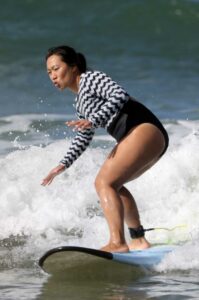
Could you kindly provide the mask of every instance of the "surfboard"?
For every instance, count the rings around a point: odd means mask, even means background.
[[[93,257],[120,263],[148,268],[151,268],[160,263],[165,257],[168,254],[175,250],[177,246],[156,246],[143,250],[138,250],[130,251],[126,253],[113,253],[95,249],[91,248],[82,247],[74,246],[62,246],[51,249],[45,253],[39,260],[38,264],[45,272],[50,273],[52,269],[52,265],[56,266],[57,265],[66,266],[82,265],[86,263],[88,258],[92,256]]]

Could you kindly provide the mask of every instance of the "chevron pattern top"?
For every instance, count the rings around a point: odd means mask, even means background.
[[[76,99],[75,99],[77,115],[79,119],[85,119],[89,120],[92,124],[92,128],[82,130],[78,131],[76,135],[72,141],[70,146],[65,156],[60,162],[62,164],[67,168],[71,166],[74,161],[78,158],[87,147],[91,141],[95,132],[95,128],[101,127],[108,128],[111,124],[122,108],[125,103],[129,100],[129,96],[125,90],[104,73],[99,71],[88,71],[80,75],[79,90]]]

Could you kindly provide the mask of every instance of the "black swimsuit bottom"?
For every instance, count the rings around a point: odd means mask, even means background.
[[[169,142],[169,138],[167,133],[161,122],[159,120],[149,109],[139,102],[132,98],[130,98],[126,104],[123,107],[120,112],[111,124],[107,129],[108,133],[112,136],[119,142],[125,137],[132,128],[143,123],[149,123],[155,125],[162,133],[165,139],[165,146],[164,150],[161,154],[160,157],[161,156],[166,152]]]

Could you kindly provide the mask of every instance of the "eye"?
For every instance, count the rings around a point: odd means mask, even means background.
[[[53,68],[54,71],[56,71],[60,68],[56,66],[56,67]]]

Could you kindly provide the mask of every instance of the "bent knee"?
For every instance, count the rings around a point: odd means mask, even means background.
[[[117,183],[112,181],[105,176],[103,176],[99,174],[98,174],[95,180],[94,185],[95,183],[95,188],[98,194],[99,194],[103,191],[109,188],[111,188],[115,190],[117,190],[120,188],[117,185]]]
[[[100,193],[100,191],[109,186],[109,184],[107,180],[102,176],[101,176],[98,174],[95,179],[94,185],[95,183],[95,188],[98,194]]]

